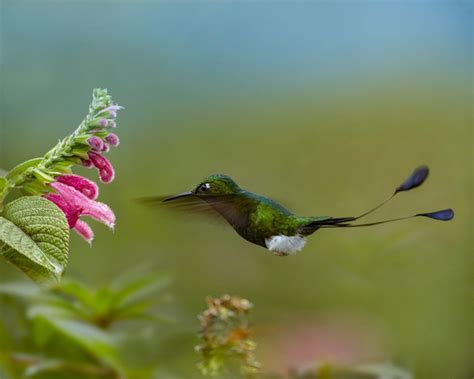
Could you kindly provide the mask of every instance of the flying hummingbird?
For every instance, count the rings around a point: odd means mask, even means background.
[[[250,192],[239,187],[235,181],[228,176],[220,174],[209,175],[192,190],[171,196],[151,197],[142,200],[170,204],[175,204],[175,208],[185,210],[209,211],[224,218],[234,229],[239,235],[248,241],[263,247],[278,256],[286,256],[300,251],[306,243],[306,238],[319,229],[332,228],[365,227],[407,219],[420,216],[442,221],[448,221],[454,217],[453,209],[446,209],[438,211],[367,223],[357,224],[352,223],[374,212],[400,192],[411,190],[421,185],[426,179],[429,173],[428,167],[420,166],[395,190],[391,196],[373,208],[357,217],[300,216],[293,213],[272,199]]]

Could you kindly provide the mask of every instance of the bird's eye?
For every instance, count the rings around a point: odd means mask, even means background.
[[[209,183],[204,183],[206,184],[202,184],[200,187],[200,191],[202,192],[205,192],[209,190],[211,186],[210,185]]]

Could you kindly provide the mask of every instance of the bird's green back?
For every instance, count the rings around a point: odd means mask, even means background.
[[[231,200],[235,204],[227,206],[233,208],[237,212],[242,213],[242,218],[246,221],[233,226],[241,236],[255,243],[265,246],[265,239],[273,236],[280,235],[293,236],[298,234],[307,235],[315,231],[317,228],[304,230],[305,226],[314,222],[330,219],[330,217],[310,217],[298,216],[291,212],[280,204],[270,198],[247,191],[241,190],[236,198]]]

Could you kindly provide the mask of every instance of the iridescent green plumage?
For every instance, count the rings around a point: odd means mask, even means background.
[[[277,202],[269,198],[241,189],[229,176],[219,174],[207,177],[190,195],[199,199],[219,213],[237,232],[243,238],[260,246],[267,247],[266,240],[274,236],[308,236],[318,229],[318,223],[330,222],[336,220],[331,217],[302,217],[294,214]],[[188,196],[182,196],[182,201],[191,200]],[[168,202],[175,197],[164,199]]]
[[[305,243],[305,238],[321,228],[333,228],[367,226],[389,222],[418,216],[422,216],[445,221],[450,219],[455,215],[451,209],[436,212],[417,214],[413,216],[375,222],[368,224],[353,224],[349,223],[373,212],[400,192],[409,190],[417,187],[423,183],[428,175],[428,169],[425,165],[415,170],[409,178],[396,189],[392,196],[374,208],[357,217],[334,217],[326,216],[308,217],[296,215],[275,201],[263,196],[242,189],[228,176],[220,174],[207,176],[195,189],[191,191],[168,197],[155,197],[148,200],[174,204],[176,208],[185,210],[210,211],[215,215],[220,215],[232,226],[241,237],[255,244],[265,247],[277,255],[288,255],[301,250]]]

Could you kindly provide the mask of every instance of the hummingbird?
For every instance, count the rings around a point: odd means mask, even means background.
[[[214,174],[207,177],[190,191],[185,192],[170,196],[157,196],[141,199],[148,202],[158,202],[163,205],[173,204],[175,209],[211,213],[224,219],[241,237],[250,242],[265,248],[277,256],[286,256],[297,253],[305,246],[307,237],[311,235],[319,229],[338,228],[366,227],[403,220],[416,217],[425,217],[442,221],[451,220],[454,216],[454,210],[448,209],[425,213],[418,213],[414,215],[366,223],[353,223],[372,213],[384,205],[399,193],[411,190],[422,185],[428,176],[429,172],[428,166],[420,166],[387,198],[376,206],[358,216],[342,217],[320,216],[304,216],[296,215],[277,202],[267,197],[243,189],[229,176],[221,174]]]

